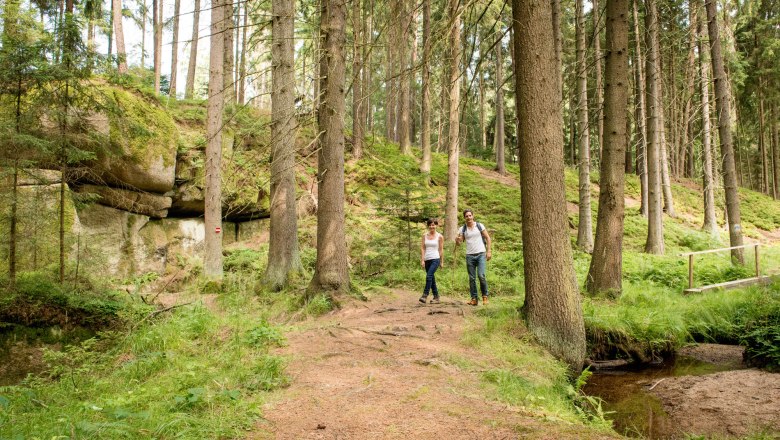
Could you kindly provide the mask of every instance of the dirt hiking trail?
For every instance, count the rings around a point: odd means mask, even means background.
[[[465,300],[442,297],[442,303],[437,305],[418,303],[419,293],[393,289],[366,302],[352,301],[330,314],[302,323],[300,330],[288,334],[288,345],[279,351],[289,359],[288,371],[292,384],[264,408],[264,418],[248,438],[303,439],[508,439],[612,438],[606,435],[560,421],[546,421],[538,412],[505,404],[491,398],[480,377],[483,366],[489,366],[493,360],[476,350],[463,345],[460,341],[475,307],[465,305]],[[472,367],[459,367],[458,359],[467,359]]]

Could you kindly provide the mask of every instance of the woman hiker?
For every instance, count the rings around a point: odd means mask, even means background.
[[[421,257],[420,261],[421,265],[426,272],[426,284],[422,295],[418,300],[425,305],[428,295],[432,290],[433,297],[430,303],[435,304],[440,303],[439,294],[436,283],[435,277],[435,273],[438,268],[443,266],[443,236],[436,231],[439,222],[433,218],[429,218],[426,223],[427,229],[426,233],[422,236],[421,245]]]

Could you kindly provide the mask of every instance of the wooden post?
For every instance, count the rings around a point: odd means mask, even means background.
[[[689,264],[688,283],[688,287],[689,289],[693,287],[693,279],[694,259],[694,255],[690,253],[689,258]]]
[[[755,262],[756,278],[760,278],[760,274],[759,253],[759,245],[757,242],[755,245]]]

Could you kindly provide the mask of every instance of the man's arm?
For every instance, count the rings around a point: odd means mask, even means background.
[[[486,242],[486,257],[489,261],[492,257],[492,240],[486,229],[483,229],[481,233],[484,238],[485,238]]]

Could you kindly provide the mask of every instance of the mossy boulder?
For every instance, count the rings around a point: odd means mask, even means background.
[[[172,117],[157,101],[115,86],[101,85],[96,87],[96,98],[104,109],[100,113],[92,115],[89,119],[94,129],[109,137],[108,145],[102,146],[95,151],[97,158],[93,166],[98,177],[112,186],[122,187],[163,194],[173,189],[174,183],[177,147],[179,131]]]

